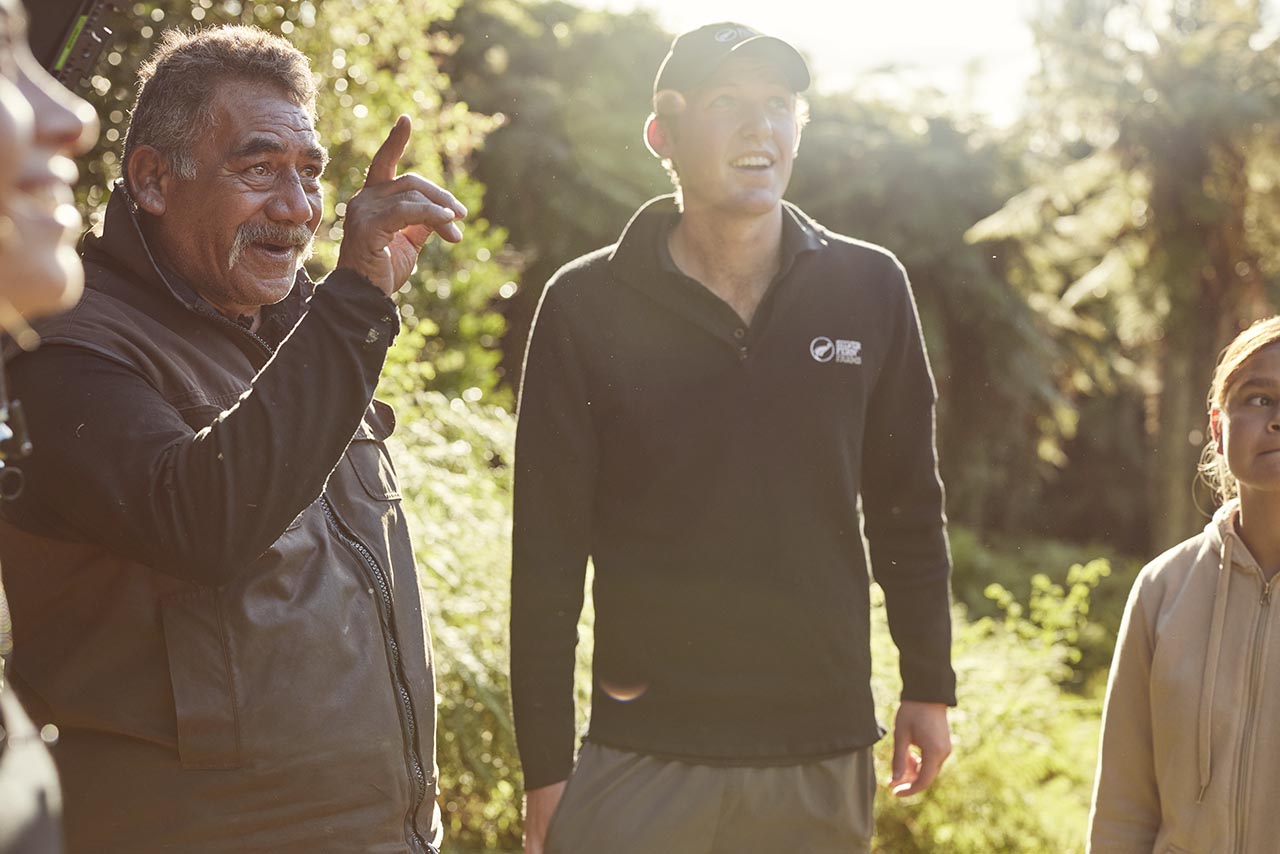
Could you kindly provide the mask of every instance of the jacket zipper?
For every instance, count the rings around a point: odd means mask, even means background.
[[[430,852],[435,850],[416,830],[416,816],[426,795],[427,787],[426,775],[415,745],[417,737],[416,720],[410,696],[402,672],[398,642],[391,628],[392,602],[389,583],[384,572],[370,551],[339,523],[326,495],[322,493],[320,501],[327,519],[341,540],[362,559],[374,580],[382,606],[384,639],[388,644],[392,662],[392,678],[400,702],[402,715],[408,732],[407,754],[414,787],[414,795],[406,819],[409,826],[411,843],[420,850]],[[275,353],[275,348],[254,332],[214,311],[191,310],[247,337],[260,347],[268,359]],[[164,279],[163,273],[157,272]]]
[[[1246,795],[1250,766],[1250,752],[1255,721],[1255,697],[1262,654],[1260,637],[1266,623],[1271,597],[1271,583],[1264,579],[1263,589],[1258,616],[1251,641],[1251,658],[1246,695],[1245,718],[1242,737],[1235,796],[1236,842],[1233,850],[1244,854],[1247,828],[1243,807]]]
[[[363,562],[375,584],[385,627],[384,637],[387,641],[392,665],[391,670],[395,688],[400,701],[401,711],[408,733],[407,754],[414,786],[414,794],[409,812],[406,817],[414,843],[424,850],[428,847],[416,829],[416,816],[426,795],[428,786],[425,772],[421,760],[415,747],[417,735],[416,718],[401,666],[401,659],[398,642],[391,627],[392,611],[392,599],[389,581],[373,554],[340,523],[326,495],[322,494],[320,501],[326,517],[340,538]]]
[[[233,329],[249,338],[261,347],[268,359],[275,353],[275,349],[263,338],[251,330],[237,323],[214,311],[205,311],[193,309],[198,315],[211,319],[228,328]],[[259,371],[262,366],[258,366]]]

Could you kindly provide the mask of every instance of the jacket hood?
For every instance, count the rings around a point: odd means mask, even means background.
[[[1216,510],[1209,522],[1205,524],[1204,532],[1209,542],[1221,556],[1228,540],[1233,540],[1233,553],[1243,543],[1235,529],[1235,523],[1239,510],[1239,498],[1233,498],[1225,503]],[[1246,549],[1240,549],[1240,554],[1236,555],[1236,562],[1252,562],[1252,557]]]

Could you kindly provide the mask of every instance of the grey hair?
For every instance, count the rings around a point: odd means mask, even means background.
[[[225,26],[192,31],[170,30],[163,35],[155,52],[139,69],[137,102],[132,112],[124,146],[124,164],[139,146],[151,146],[165,156],[176,175],[188,181],[196,176],[196,165],[192,153],[199,139],[210,131],[215,123],[214,99],[220,84],[230,81],[266,84],[276,87],[315,118],[316,88],[307,58],[287,41],[253,26]]]

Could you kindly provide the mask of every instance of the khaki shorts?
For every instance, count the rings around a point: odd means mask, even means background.
[[[876,788],[871,747],[829,759],[782,767],[731,767],[688,764],[588,743],[583,747],[548,831],[545,854],[743,854],[754,851],[805,852],[809,854],[868,854],[873,827],[873,801]]]

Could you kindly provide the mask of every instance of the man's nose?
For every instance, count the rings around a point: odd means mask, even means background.
[[[271,220],[292,224],[302,224],[310,221],[313,214],[311,202],[296,170],[289,169],[280,172],[274,187],[272,195],[265,211]]]
[[[743,108],[740,130],[743,136],[755,139],[763,139],[771,135],[772,127],[765,106],[761,104],[748,103]]]

